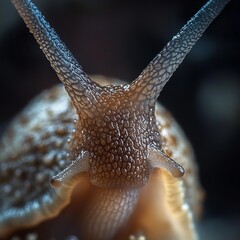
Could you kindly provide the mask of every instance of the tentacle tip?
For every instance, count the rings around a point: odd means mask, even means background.
[[[177,166],[170,171],[173,177],[178,178],[180,178],[184,176],[185,172],[184,168],[181,166],[179,165]]]
[[[58,188],[62,186],[62,182],[58,179],[54,177],[53,176],[50,180],[50,186],[53,188]]]

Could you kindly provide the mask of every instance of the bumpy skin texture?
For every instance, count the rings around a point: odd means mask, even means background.
[[[200,207],[199,188],[197,177],[197,171],[191,147],[178,125],[170,114],[161,106],[157,104],[156,113],[157,127],[161,137],[161,141],[164,151],[182,165],[186,172],[182,179],[175,179],[168,172],[163,170],[151,173],[150,179],[143,187],[134,189],[125,187],[117,188],[99,188],[85,182],[90,182],[89,176],[80,175],[73,181],[61,187],[61,192],[50,187],[49,180],[71,162],[62,160],[67,156],[72,142],[67,140],[70,135],[76,133],[74,121],[77,117],[73,107],[61,85],[45,91],[33,100],[11,124],[3,138],[1,147],[0,160],[6,159],[13,152],[18,154],[13,158],[9,158],[8,164],[1,164],[1,190],[3,194],[1,199],[4,204],[0,210],[1,214],[0,228],[2,235],[6,228],[11,232],[16,229],[28,227],[26,231],[15,232],[12,236],[20,236],[24,238],[28,233],[36,232],[39,239],[49,239],[53,237],[60,239],[65,239],[69,236],[74,234],[79,237],[83,236],[89,239],[106,239],[112,235],[116,239],[128,239],[128,236],[139,236],[143,234],[150,239],[157,239],[161,237],[171,239],[180,239],[186,236],[195,237],[191,214],[197,215]],[[179,232],[174,229],[166,233],[159,227],[162,221],[169,226],[179,224],[185,231],[180,238]],[[59,228],[58,221],[68,222],[70,220],[58,220],[72,214],[70,231],[66,230],[62,232]],[[70,194],[72,199],[67,208],[66,212],[61,212],[59,216],[45,223],[30,228],[29,225],[34,225],[57,214],[69,201]],[[104,84],[121,84],[115,79],[108,79],[98,76],[93,79]],[[59,229],[53,233],[49,233],[44,229]],[[72,185],[78,183],[72,196]],[[19,168],[24,177],[19,177]],[[14,195],[20,192],[18,198]],[[33,139],[28,143],[29,138]],[[187,206],[185,210],[181,208]]]
[[[14,231],[23,228],[29,228],[51,218],[55,217],[60,213],[58,217],[48,222],[50,226],[66,215],[59,212],[69,203],[66,213],[74,215],[73,230],[67,234],[73,233],[85,239],[133,239],[143,236],[149,239],[196,239],[192,216],[199,207],[198,187],[196,179],[197,175],[191,148],[177,124],[161,106],[156,106],[156,100],[165,84],[190,50],[211,22],[222,10],[229,0],[210,0],[179,32],[136,79],[130,85],[123,83],[116,86],[117,81],[97,77],[94,82],[83,70],[33,3],[29,0],[11,0],[32,33],[63,84],[70,98],[70,102],[60,87],[56,87],[42,94],[14,120],[2,140],[0,155],[0,189],[2,193],[0,200],[0,237],[6,237]],[[52,237],[51,233],[43,232],[44,223],[32,229],[44,239]],[[184,174],[184,167],[186,173],[184,178],[180,179]],[[59,234],[63,229],[57,229]],[[81,205],[81,199],[85,199]]]
[[[89,173],[91,177],[91,182],[95,185],[101,187],[140,187],[147,183],[149,176],[149,167],[147,161],[147,147],[151,143],[160,147],[160,139],[158,134],[156,128],[150,126],[156,126],[154,109],[144,104],[139,104],[132,101],[126,96],[124,87],[112,87],[110,91],[102,94],[101,99],[96,106],[98,110],[91,118],[81,119],[78,123],[76,129],[76,133],[82,131],[81,135],[75,134],[74,139],[77,143],[73,145],[82,146],[90,153],[90,169]],[[71,151],[76,153],[77,157],[79,149]]]
[[[63,169],[67,163],[66,161],[68,152],[68,140],[74,125],[74,118],[73,112],[68,110],[73,108],[70,102],[66,101],[66,97],[59,94],[60,88],[55,88],[48,92],[44,92],[35,100],[33,100],[11,124],[3,137],[1,142],[0,161],[0,189],[1,193],[0,202],[0,237],[8,228],[24,225],[27,221],[29,226],[35,224],[42,215],[51,214],[56,211],[51,212],[43,207],[42,213],[35,210],[42,206],[53,206],[69,200],[67,199],[60,199],[61,191],[58,192],[53,189],[49,188],[49,178]],[[19,219],[15,224],[14,219]]]

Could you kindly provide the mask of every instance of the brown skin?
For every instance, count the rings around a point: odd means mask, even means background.
[[[168,229],[156,227],[162,222],[171,230],[176,214],[176,207],[182,213],[181,207],[184,203],[182,184],[186,185],[186,181],[190,181],[190,185],[186,192],[190,192],[197,196],[196,192],[198,188],[196,176],[197,176],[191,148],[179,129],[174,120],[164,109],[157,107],[158,122],[164,127],[158,128],[160,135],[164,136],[162,143],[164,150],[175,152],[172,156],[183,165],[187,172],[190,167],[192,173],[190,179],[187,174],[181,179],[171,182],[170,179],[175,179],[166,171],[155,171],[150,174],[150,178],[144,187],[132,188],[128,187],[102,188],[97,187],[90,183],[91,179],[88,173],[79,173],[71,180],[62,183],[59,188],[53,189],[49,186],[48,179],[57,174],[64,166],[58,165],[62,160],[53,154],[57,151],[62,152],[69,150],[69,144],[59,145],[63,138],[67,142],[67,137],[74,128],[73,120],[76,116],[63,89],[59,87],[55,87],[39,95],[14,121],[10,127],[12,135],[5,135],[4,142],[5,157],[11,151],[17,152],[19,168],[14,168],[17,159],[10,159],[8,169],[14,173],[14,178],[10,175],[1,180],[17,188],[31,182],[30,188],[23,194],[21,202],[16,202],[21,210],[30,206],[30,202],[39,201],[42,196],[50,195],[55,204],[51,205],[46,202],[42,202],[39,209],[31,210],[40,213],[46,213],[38,217],[30,216],[31,222],[26,215],[21,219],[14,218],[6,221],[7,232],[11,232],[19,228],[27,228],[27,230],[14,232],[13,236],[25,236],[30,232],[35,232],[42,239],[49,239],[53,237],[64,240],[68,235],[84,236],[88,239],[111,239],[114,233],[114,238],[125,239],[130,235],[144,234],[156,240],[162,234],[180,234],[174,231],[162,232]],[[176,204],[174,211],[168,206],[168,191],[173,192]],[[187,230],[192,220],[187,218],[187,213],[190,209],[184,213],[187,220],[178,220],[183,224],[182,228]],[[52,113],[53,107],[59,100],[62,107],[61,113]],[[110,83],[117,82],[111,79],[104,79],[99,76],[93,80]],[[42,120],[42,112],[40,108],[43,104],[45,108],[44,114],[48,112],[47,121]],[[21,134],[23,140],[13,143],[12,136],[16,137]],[[48,140],[52,133],[55,136],[50,146]],[[23,172],[23,178],[16,177],[19,169]],[[193,208],[199,205],[199,202],[191,198],[194,202]],[[58,227],[68,223],[68,228]],[[175,144],[170,143],[174,135]],[[66,109],[61,103],[66,101]],[[28,158],[36,159],[29,163]],[[67,204],[69,205],[62,211],[60,210]],[[22,146],[28,146],[28,149],[24,150]],[[0,154],[0,158],[4,160],[4,156]],[[28,143],[29,136],[33,139]],[[40,176],[46,176],[42,181]],[[38,224],[35,228],[29,226]],[[71,195],[71,202],[67,201]],[[165,136],[160,132],[164,130]],[[12,200],[8,194],[7,199]],[[13,180],[18,180],[19,185]],[[114,232],[108,230],[113,228]],[[74,192],[71,193],[74,185]],[[37,134],[38,138],[33,138]],[[63,202],[58,201],[63,198]],[[112,224],[117,221],[117,225]],[[64,131],[63,126],[67,127]],[[24,115],[25,121],[22,121]],[[45,138],[47,141],[45,146]]]
[[[73,145],[90,152],[90,167],[89,172],[92,184],[97,186],[106,188],[111,187],[139,187],[144,186],[147,182],[149,177],[150,171],[147,161],[147,147],[150,143],[160,147],[160,139],[156,133],[156,124],[154,112],[154,108],[150,109],[146,106],[133,101],[126,96],[129,91],[121,87],[112,87],[111,92],[109,90],[102,94],[97,108],[98,110],[94,115],[85,119],[80,116],[79,121],[76,127],[76,132],[73,139]],[[73,149],[72,152],[78,155],[79,149]],[[77,133],[82,131],[81,136]]]
[[[156,101],[163,87],[208,26],[230,0],[210,0],[180,31],[150,63],[139,76],[129,85],[125,84],[118,86],[109,85],[112,80],[106,79],[107,86],[100,85],[103,81],[95,82],[86,74],[33,3],[29,0],[11,0],[30,30],[62,82],[70,98],[71,103],[63,97],[61,90],[57,88],[46,92],[23,112],[22,117],[15,120],[3,141],[3,150],[0,156],[2,177],[2,192],[7,193],[9,188],[24,189],[18,193],[16,190],[11,202],[5,203],[1,210],[0,235],[5,236],[16,229],[34,226],[47,219],[55,217],[69,202],[72,210],[78,209],[70,199],[75,184],[90,182],[86,187],[88,199],[81,212],[79,227],[75,234],[90,239],[107,239],[145,236],[152,240],[161,238],[174,239],[195,239],[195,234],[191,214],[190,206],[198,205],[198,200],[185,193],[184,186],[196,186],[195,170],[191,151],[186,140],[175,122],[170,117],[166,117],[163,109],[158,106],[159,115],[155,115]],[[184,176],[184,169],[180,164],[184,165],[187,172],[191,171],[193,175],[187,174],[183,180],[175,179]],[[75,126],[71,123],[72,118],[77,118]],[[85,198],[78,191],[74,196]],[[18,124],[27,125],[20,130]],[[15,180],[17,175],[22,181]],[[49,177],[52,189],[48,184]],[[70,143],[67,139],[70,134]],[[150,219],[146,223],[145,218]]]

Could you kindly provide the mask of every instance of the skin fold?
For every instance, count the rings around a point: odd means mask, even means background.
[[[165,108],[155,102],[164,86],[209,25],[229,1],[225,0],[209,0],[150,63],[130,85],[115,79],[98,76],[88,76],[33,3],[29,0],[11,0],[14,5],[66,89],[66,93],[60,85],[47,90],[34,99],[13,121],[2,138],[0,157],[0,189],[2,193],[0,200],[0,237],[23,236],[32,231],[39,239],[48,239],[52,238],[63,239],[73,235],[81,239],[196,239],[194,220],[201,208],[201,191],[198,183],[197,170],[191,146],[176,122]]]

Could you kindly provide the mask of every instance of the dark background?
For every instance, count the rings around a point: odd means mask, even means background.
[[[164,89],[159,99],[174,115],[193,144],[199,165],[201,182],[206,192],[205,210],[203,218],[199,226],[202,239],[240,239],[240,149],[240,66],[239,62],[240,50],[240,34],[239,1],[234,0],[230,3],[212,24]],[[48,0],[43,1],[35,1],[62,39],[74,54],[88,74],[99,74],[116,77],[130,81],[136,77],[150,61],[205,2],[190,0],[135,1],[85,0]],[[59,83],[57,77],[18,15],[9,0],[1,0],[0,5],[0,124],[1,131],[13,116],[33,97],[42,90],[47,88],[54,84]]]

